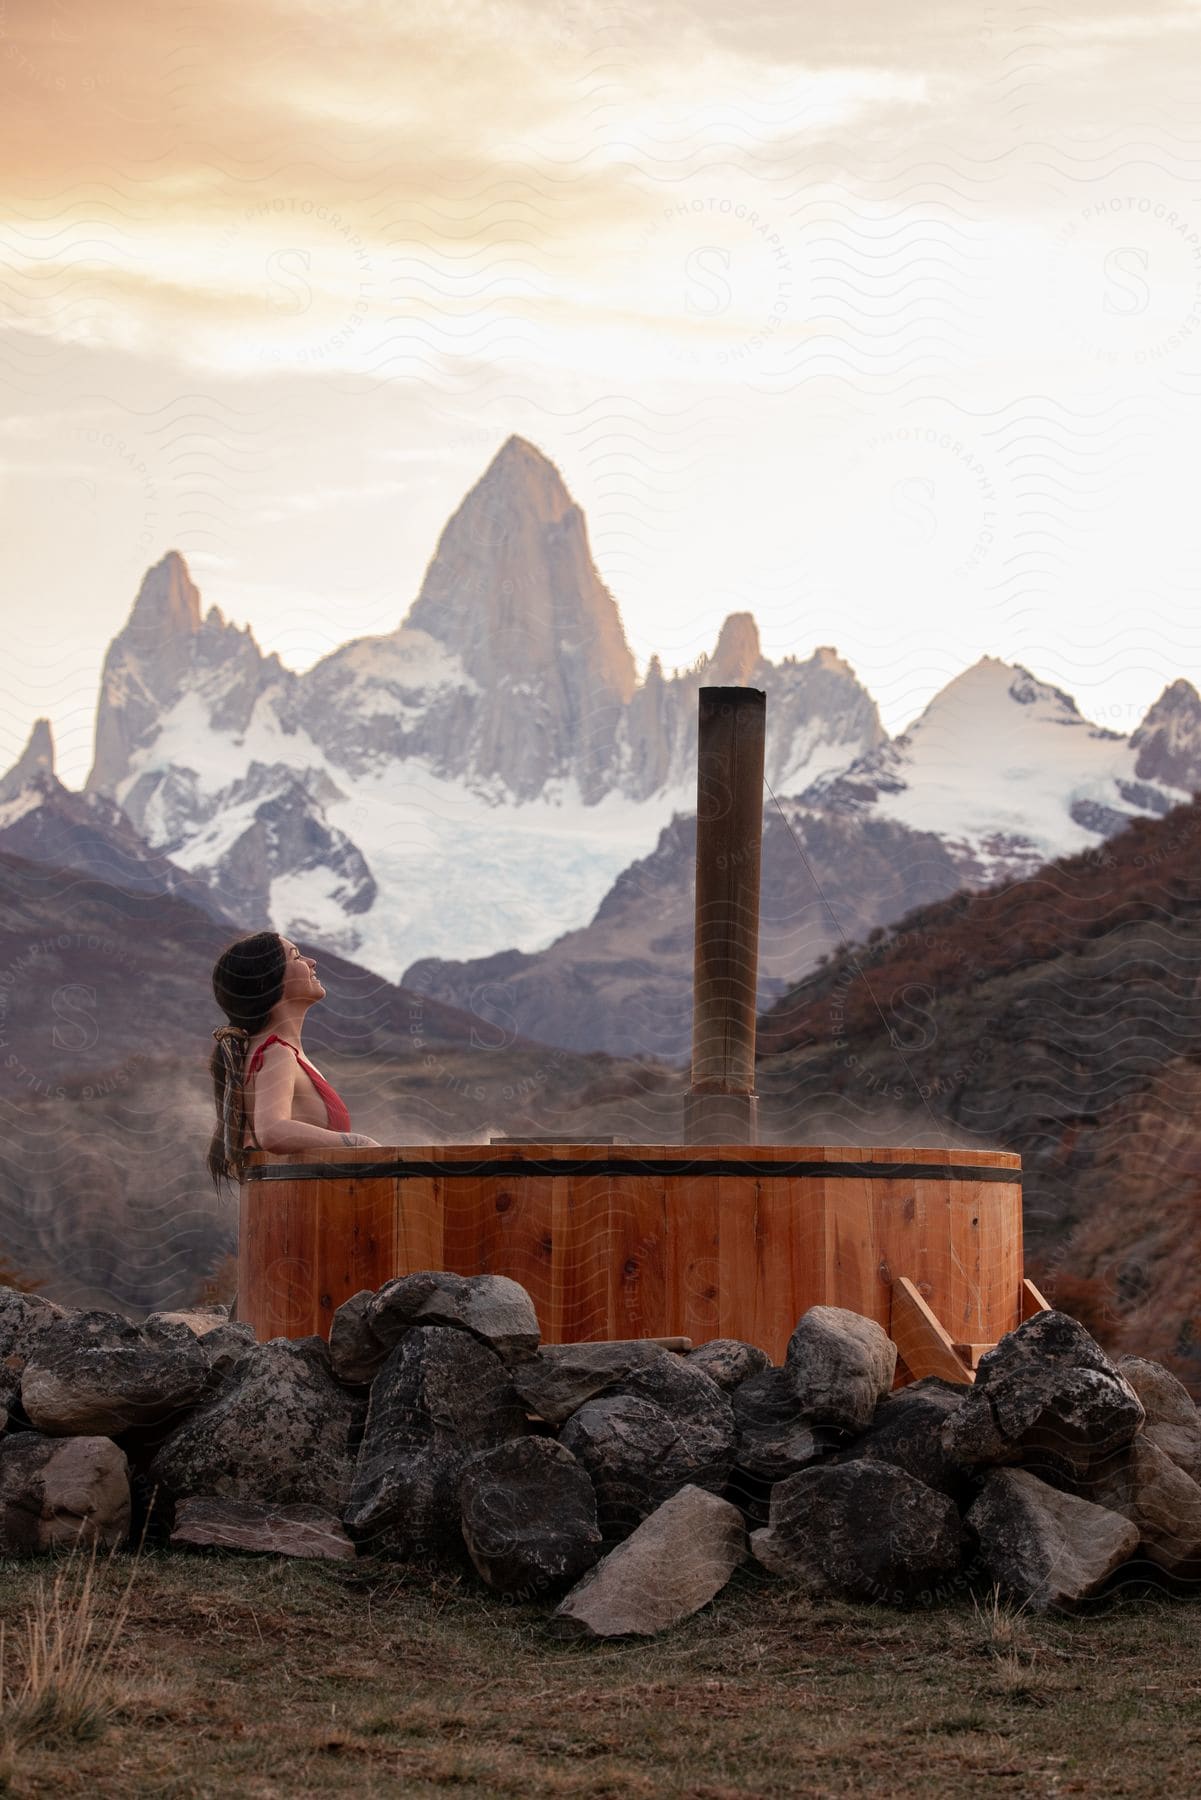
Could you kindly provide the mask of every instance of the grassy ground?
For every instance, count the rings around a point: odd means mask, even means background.
[[[249,1796],[586,1796],[591,1800],[859,1794],[932,1797],[986,1795],[1194,1795],[1201,1792],[1201,1603],[1120,1596],[1093,1617],[1040,1619],[962,1600],[925,1612],[810,1603],[745,1571],[708,1610],[656,1641],[602,1646],[552,1641],[541,1609],[505,1605],[465,1579],[365,1561],[353,1566],[145,1551],[105,1676],[101,1710],[19,1702],[24,1620],[54,1580],[54,1563],[0,1563],[9,1699],[0,1716],[0,1791],[17,1795]],[[126,1555],[96,1569],[97,1621],[117,1611],[133,1560]]]

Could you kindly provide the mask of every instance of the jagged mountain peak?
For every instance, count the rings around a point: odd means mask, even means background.
[[[555,524],[573,511],[579,511],[556,464],[528,440],[513,434],[502,445],[448,523],[447,532],[461,512],[467,525],[486,545],[495,541],[506,522],[504,515],[512,511],[529,515],[543,525]]]
[[[1201,697],[1192,683],[1183,678],[1178,678],[1167,686],[1149,709],[1130,739],[1131,748],[1137,753],[1135,772],[1140,779],[1160,781],[1188,792],[1196,792],[1201,786]]]
[[[493,458],[485,474],[491,474],[494,470],[516,467],[528,468],[552,480],[566,491],[561,475],[552,460],[531,441],[516,433],[511,433],[505,440]]]
[[[526,440],[513,435],[506,442],[448,520],[405,625],[424,630],[461,657],[472,676],[490,673],[497,648],[536,667],[586,648],[596,676],[629,696],[635,685],[634,659],[626,642],[617,606],[593,564],[584,517],[554,463]]]
[[[584,517],[554,464],[525,439],[510,437],[445,525],[417,597],[401,629],[423,631],[455,656],[483,696],[471,724],[471,760],[484,776],[502,768],[512,772],[509,787],[521,798],[542,791],[547,781],[575,775],[585,795],[598,798],[613,778],[619,720],[636,687],[636,670],[617,607],[593,563]]]
[[[35,721],[26,745],[19,758],[0,781],[0,805],[7,804],[38,778],[55,776],[55,753],[51,726],[48,719],[40,718]]]
[[[1160,726],[1168,719],[1181,720],[1192,726],[1201,722],[1201,696],[1194,684],[1185,678],[1179,677],[1164,688],[1159,696],[1148,709],[1142,721],[1132,736],[1132,743],[1137,743],[1143,734]]]
[[[126,630],[141,633],[193,634],[201,627],[201,608],[199,591],[192,579],[185,559],[179,551],[171,549],[144,575]]]
[[[749,685],[752,675],[762,658],[760,640],[757,624],[751,612],[737,612],[727,616],[721,627],[714,654],[706,670],[706,681],[708,685],[725,686]]]
[[[202,614],[200,593],[180,552],[172,549],[145,572],[125,627],[111,643],[106,654],[97,713],[93,764],[85,787],[128,803],[127,789],[140,754],[149,751],[171,709],[179,702],[198,699],[214,724],[245,727],[260,690],[281,672],[277,657],[264,658],[250,630],[228,623],[215,605]],[[137,809],[130,814],[140,830],[145,821]]]
[[[909,742],[919,733],[939,732],[948,728],[978,736],[996,732],[1003,719],[1012,719],[1014,705],[1040,708],[1039,717],[1057,719],[1060,723],[1088,726],[1073,698],[1059,688],[1038,679],[1025,666],[986,654],[953,677],[935,694],[898,742]]]

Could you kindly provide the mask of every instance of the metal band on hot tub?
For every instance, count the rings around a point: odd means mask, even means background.
[[[849,1178],[885,1180],[946,1180],[1021,1184],[1021,1168],[1006,1169],[991,1165],[926,1164],[861,1161],[714,1159],[563,1158],[547,1160],[493,1158],[449,1161],[398,1159],[354,1163],[334,1161],[253,1166],[244,1171],[246,1181],[407,1179],[469,1177],[514,1178],[524,1176],[740,1176],[761,1180],[773,1178]]]

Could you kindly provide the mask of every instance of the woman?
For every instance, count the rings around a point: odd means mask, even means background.
[[[307,1010],[326,995],[313,958],[304,956],[291,941],[273,932],[262,932],[239,939],[220,954],[212,974],[214,996],[230,1023],[214,1031],[215,1046],[210,1063],[217,1119],[206,1162],[215,1184],[239,1179],[248,1148],[282,1152],[320,1146],[358,1147],[375,1145],[376,1140],[350,1130],[349,1112],[335,1091],[301,1054],[301,1034]]]

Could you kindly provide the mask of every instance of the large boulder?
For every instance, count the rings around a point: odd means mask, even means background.
[[[688,1484],[665,1501],[573,1588],[552,1616],[551,1629],[556,1635],[601,1638],[650,1635],[665,1630],[714,1599],[746,1555],[746,1534],[738,1508],[703,1489]]]
[[[20,1391],[22,1375],[35,1340],[51,1323],[64,1317],[64,1309],[38,1295],[0,1286],[0,1433],[4,1430],[9,1417],[20,1417]]]
[[[869,1428],[838,1453],[837,1460],[865,1460],[890,1464],[959,1502],[965,1491],[965,1471],[949,1457],[940,1437],[945,1420],[962,1405],[965,1386],[935,1377],[924,1377],[879,1400]]]
[[[186,1410],[203,1395],[209,1364],[194,1333],[184,1324],[168,1322],[135,1325],[119,1315],[99,1310],[68,1314],[47,1324],[32,1341],[21,1380],[21,1407],[34,1428],[49,1435],[111,1435],[155,1425]]]
[[[49,1437],[33,1431],[19,1431],[0,1440],[0,1555],[19,1555],[84,1543],[112,1549],[126,1541],[130,1522],[130,1484],[125,1454],[105,1436]]]
[[[465,1464],[459,1486],[462,1535],[474,1567],[490,1588],[527,1599],[550,1593],[575,1580],[596,1562],[602,1550],[595,1493],[586,1471],[564,1446],[549,1438],[532,1436],[513,1440],[476,1454]]]
[[[375,1290],[365,1289],[359,1291],[342,1303],[334,1312],[328,1341],[332,1371],[337,1379],[351,1385],[369,1385],[389,1353],[389,1346],[377,1338],[369,1323],[369,1313],[375,1299]]]
[[[720,1492],[731,1470],[737,1433],[730,1397],[700,1368],[678,1355],[656,1347],[653,1356],[609,1385],[604,1394],[608,1397],[625,1396],[655,1404],[671,1418],[686,1448],[690,1480],[696,1485]]]
[[[149,1478],[169,1500],[206,1496],[263,1504],[309,1504],[339,1516],[349,1495],[352,1468],[348,1442],[354,1407],[352,1396],[333,1379],[325,1342],[315,1337],[299,1340],[275,1339],[251,1348],[240,1358],[217,1392],[163,1440],[149,1467]]]
[[[562,1429],[559,1440],[586,1469],[595,1489],[600,1527],[606,1543],[623,1538],[677,1489],[687,1484],[713,1486],[713,1464],[707,1456],[699,1457],[685,1421],[652,1400],[621,1392],[591,1400],[577,1410]]]
[[[353,1560],[357,1551],[339,1521],[322,1509],[302,1504],[277,1506],[204,1496],[178,1502],[170,1541],[173,1547],[198,1547],[327,1560]]]
[[[521,1363],[537,1350],[541,1335],[531,1296],[520,1284],[506,1277],[491,1274],[466,1277],[443,1271],[420,1271],[386,1282],[366,1309],[365,1320],[372,1335],[388,1352],[412,1326],[446,1326],[469,1332],[507,1363]]]
[[[513,1368],[513,1380],[517,1393],[531,1412],[557,1429],[584,1404],[618,1385],[634,1372],[647,1367],[665,1354],[662,1348],[638,1339],[614,1343],[594,1342],[542,1346],[533,1357]]]
[[[1143,1425],[1144,1411],[1135,1391],[1079,1322],[1064,1314],[1047,1311],[1036,1315],[982,1356],[974,1385],[942,1426],[942,1444],[952,1460],[966,1467],[1020,1463],[1036,1474],[1070,1485],[1130,1442]]]
[[[857,1432],[867,1428],[879,1399],[889,1392],[895,1375],[897,1353],[895,1345],[878,1322],[847,1309],[814,1305],[801,1317],[789,1341],[784,1364],[806,1422]]]
[[[699,1368],[727,1393],[731,1393],[744,1381],[770,1368],[770,1359],[763,1350],[739,1339],[712,1339],[687,1352],[685,1359],[690,1365]]]
[[[1128,1519],[1137,1527],[1143,1552],[1149,1560],[1169,1574],[1195,1580],[1201,1573],[1201,1487],[1144,1434],[1138,1435],[1127,1448],[1092,1471],[1083,1497]]]
[[[459,1480],[469,1457],[529,1431],[526,1417],[501,1358],[469,1332],[451,1327],[434,1326],[409,1330],[390,1353],[374,1382],[348,1503],[342,1515],[349,1531],[370,1552],[403,1558],[433,1554],[459,1545]]]
[[[991,1470],[965,1518],[978,1540],[976,1567],[992,1581],[1038,1611],[1072,1607],[1098,1591],[1116,1568],[1133,1555],[1139,1543],[1139,1528],[1116,1512],[1050,1486],[1025,1469]]]
[[[832,1428],[810,1424],[802,1414],[791,1376],[785,1369],[768,1368],[742,1381],[730,1396],[737,1433],[734,1480],[746,1476],[751,1482],[774,1483],[814,1463],[844,1441],[844,1434]]]
[[[1117,1366],[1119,1374],[1132,1386],[1145,1410],[1144,1435],[1195,1481],[1201,1482],[1201,1416],[1187,1389],[1168,1369],[1151,1360],[1128,1356],[1120,1359]]]
[[[860,1461],[806,1468],[773,1488],[768,1526],[751,1534],[751,1548],[758,1561],[771,1572],[796,1582],[813,1596],[839,1595],[895,1603],[936,1590],[956,1573],[960,1561],[961,1531],[958,1512],[952,1501],[899,1468],[880,1462]]]

